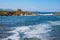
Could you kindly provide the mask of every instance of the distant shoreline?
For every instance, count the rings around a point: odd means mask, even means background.
[[[41,11],[39,14],[34,12],[24,11],[20,10],[22,9],[18,9],[15,11],[0,11],[0,16],[39,16],[43,15],[41,16],[53,15],[60,15],[60,12],[56,12],[55,14],[50,13],[52,14],[41,14]],[[46,13],[48,13],[47,11]]]

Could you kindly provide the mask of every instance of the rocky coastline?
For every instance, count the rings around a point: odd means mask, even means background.
[[[23,11],[20,9],[16,9],[18,10],[10,12],[8,11],[0,11],[0,16],[36,16],[37,14],[27,11]]]
[[[0,11],[0,16],[34,16],[43,15],[41,16],[48,15],[56,15],[60,16],[60,12],[57,12],[53,14],[39,14],[27,11],[23,11],[20,9],[15,10],[17,11]]]

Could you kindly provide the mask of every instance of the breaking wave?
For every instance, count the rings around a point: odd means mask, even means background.
[[[23,38],[30,38],[34,37],[41,38],[41,40],[48,40],[47,37],[49,37],[49,36],[48,32],[52,31],[47,28],[51,28],[51,25],[47,24],[38,24],[38,25],[26,26],[17,27],[13,30],[8,32],[13,33],[14,33],[14,34],[8,37],[3,39],[4,40],[8,40],[9,39],[14,40],[18,40],[22,37],[19,37],[23,35]],[[49,30],[46,30],[47,29]],[[43,38],[44,38],[45,39],[43,39]]]

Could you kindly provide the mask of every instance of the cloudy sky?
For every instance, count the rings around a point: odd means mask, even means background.
[[[60,11],[60,0],[0,0],[0,8],[9,9],[19,9],[31,11],[40,11],[45,12],[45,11],[49,12],[52,11],[53,12]]]

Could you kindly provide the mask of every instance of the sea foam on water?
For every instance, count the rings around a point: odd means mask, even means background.
[[[52,27],[48,24],[37,24],[37,25],[25,26],[21,26],[15,27],[15,29],[11,31],[8,32],[13,33],[14,33],[14,34],[8,37],[3,39],[4,40],[9,40],[7,39],[15,40],[19,40],[21,38],[31,38],[36,37],[37,38],[41,38],[41,40],[46,40],[48,39],[46,38],[50,36],[48,35],[50,34],[46,33],[52,30],[46,30],[47,27],[47,29]],[[22,35],[19,34],[23,33],[22,34]],[[25,36],[22,36],[23,35]],[[20,37],[21,36],[23,37]],[[45,39],[43,39],[43,38],[44,38]]]

